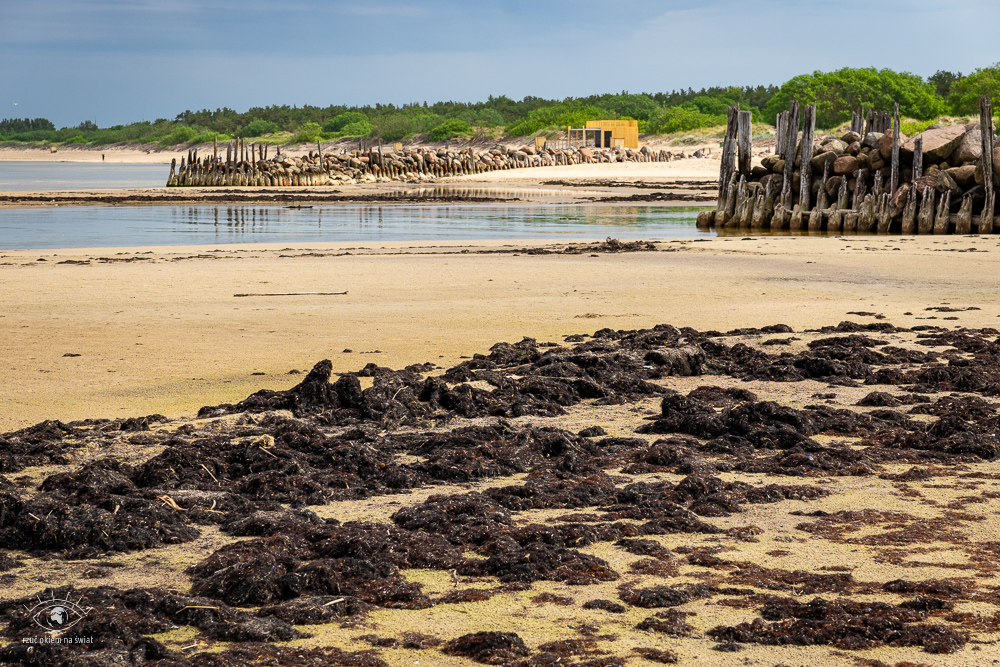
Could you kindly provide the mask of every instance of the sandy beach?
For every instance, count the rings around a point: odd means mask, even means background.
[[[1000,659],[1000,604],[995,563],[996,505],[991,352],[999,315],[996,236],[750,236],[655,241],[628,251],[589,240],[359,244],[223,245],[0,251],[1,433],[53,420],[10,436],[0,454],[0,530],[11,550],[0,554],[10,630],[0,655],[22,659],[21,635],[39,634],[20,607],[43,587],[55,587],[92,608],[79,630],[99,636],[91,655],[102,661],[152,638],[163,665],[230,664],[450,665],[491,664],[698,665],[981,665]],[[560,191],[568,202],[708,176],[714,160],[527,170],[449,181],[451,187]],[[128,636],[106,628],[141,627]]]
[[[525,335],[548,341],[601,328],[647,328],[661,323],[719,330],[783,323],[797,329],[848,320],[877,321],[850,311],[880,314],[899,326],[912,326],[935,314],[924,309],[945,304],[983,308],[958,314],[953,326],[996,326],[1000,311],[994,306],[1000,280],[991,269],[1000,241],[991,237],[857,237],[817,238],[759,237],[659,243],[657,252],[589,255],[526,255],[516,251],[537,243],[488,244],[501,254],[476,254],[477,247],[459,243],[430,246],[399,244],[377,248],[327,245],[293,248],[222,246],[0,252],[0,321],[5,332],[0,348],[6,368],[0,391],[0,429],[12,429],[50,418],[118,417],[158,412],[174,417],[193,414],[202,405],[242,398],[258,387],[287,388],[298,380],[288,372],[330,357],[336,372],[356,371],[369,362],[396,367],[430,360],[446,367],[501,340],[515,342]],[[235,298],[237,292],[350,291],[346,296]]]

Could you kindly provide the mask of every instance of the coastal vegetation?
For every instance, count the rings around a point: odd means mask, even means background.
[[[725,125],[727,106],[738,104],[754,112],[754,120],[773,125],[776,114],[787,108],[790,100],[817,104],[817,126],[830,129],[848,120],[852,110],[861,107],[889,110],[896,101],[910,129],[931,123],[943,116],[977,114],[979,95],[1000,96],[1000,62],[965,75],[941,70],[926,79],[910,73],[874,68],[853,68],[799,75],[779,86],[714,87],[657,93],[622,93],[556,100],[529,96],[517,101],[503,95],[474,103],[453,102],[366,105],[362,107],[330,106],[282,106],[255,107],[241,113],[229,108],[183,112],[173,118],[100,128],[90,120],[58,130],[47,118],[0,120],[0,141],[30,144],[85,144],[89,145],[136,144],[170,146],[249,138],[261,143],[286,144],[341,140],[397,141],[416,140],[440,142],[452,139],[486,138],[492,140],[555,134],[568,126],[580,127],[589,119],[637,119],[641,134],[673,136],[679,143],[716,134],[715,128]]]

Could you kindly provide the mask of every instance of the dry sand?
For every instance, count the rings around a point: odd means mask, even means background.
[[[9,146],[0,147],[0,161],[82,162],[91,163],[99,163],[162,164],[169,165],[172,159],[180,160],[186,151],[153,148],[145,149],[130,147],[111,146],[103,149],[97,149],[70,145],[60,146],[54,153],[49,147],[13,147]]]
[[[396,367],[430,360],[446,367],[501,340],[517,341],[524,336],[560,341],[562,336],[604,328],[642,328],[661,323],[721,330],[782,322],[797,329],[872,319],[849,311],[876,313],[901,326],[927,323],[982,327],[998,325],[1000,277],[995,269],[1000,240],[994,237],[763,237],[661,242],[658,252],[588,255],[526,255],[515,250],[535,243],[490,244],[512,251],[505,254],[465,254],[463,244],[399,244],[362,249],[318,244],[288,249],[223,245],[187,248],[9,251],[0,253],[0,356],[4,364],[0,395],[0,431],[45,420],[127,416],[158,412],[169,416],[190,415],[203,405],[241,399],[259,387],[287,388],[297,381],[290,369],[306,370],[320,359],[331,358],[335,371],[357,370],[369,362]],[[233,297],[238,292],[350,291],[346,296]],[[982,309],[954,314],[955,321],[923,309],[944,304]]]

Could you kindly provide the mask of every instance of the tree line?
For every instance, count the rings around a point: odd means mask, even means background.
[[[635,119],[643,134],[677,134],[725,125],[727,106],[738,104],[754,112],[754,119],[773,125],[777,113],[787,109],[790,100],[817,104],[817,126],[830,129],[848,120],[852,110],[861,107],[889,110],[898,101],[903,116],[925,122],[946,115],[977,115],[979,95],[987,95],[995,99],[1000,95],[1000,63],[965,74],[941,70],[926,79],[910,73],[877,68],[853,68],[799,75],[779,86],[767,85],[676,90],[666,93],[616,93],[558,100],[529,96],[517,101],[503,95],[478,102],[417,102],[402,105],[380,104],[352,107],[334,104],[327,107],[275,105],[240,112],[227,108],[182,112],[174,118],[100,128],[90,121],[57,130],[47,118],[0,120],[0,141],[95,144],[142,143],[169,146],[243,137],[269,143],[298,143],[347,138],[390,142],[416,138],[441,141],[457,136],[524,137],[572,126],[579,127],[591,119]]]

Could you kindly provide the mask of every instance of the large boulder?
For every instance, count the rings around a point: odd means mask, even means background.
[[[882,156],[883,160],[889,161],[892,154],[892,150],[894,133],[894,129],[888,129],[879,140],[878,145],[879,154]],[[907,139],[906,135],[901,132],[899,138],[899,143],[901,147],[906,143]],[[924,151],[926,156],[926,138]]]
[[[824,138],[821,144],[821,150],[825,152],[833,152],[840,156],[847,151],[848,144],[833,136]]]
[[[873,132],[869,132],[864,138],[862,145],[869,148],[877,148],[882,137],[882,133]]]
[[[948,174],[948,170],[942,170],[937,173],[936,186],[938,192],[942,194],[950,190],[953,201],[956,197],[961,197],[963,191],[958,185],[952,176]]]
[[[836,159],[833,165],[833,172],[838,175],[853,174],[858,170],[859,166],[858,158],[850,155],[842,155]]]
[[[994,147],[993,158],[993,168],[992,166],[993,182],[994,186],[1000,186],[1000,158],[1000,144]],[[978,185],[983,185],[985,181],[980,160],[975,166],[975,183]]]
[[[840,186],[844,180],[844,177],[839,175],[834,175],[828,178],[826,186],[826,194],[833,200],[835,200],[839,193]]]
[[[917,136],[922,137],[923,144],[922,148],[925,161],[941,162],[947,159],[961,143],[963,138],[966,134],[966,129],[964,125],[953,125],[926,130]],[[912,155],[914,149],[913,138],[905,142],[905,150]]]
[[[855,142],[859,142],[862,138],[860,134],[853,131],[849,131],[840,137],[840,140],[849,145]]]
[[[982,135],[980,127],[976,127],[965,133],[951,157],[952,163],[959,164],[969,164],[979,160],[982,154]]]
[[[829,152],[824,152],[814,157],[810,162],[813,174],[821,176],[823,172],[825,163],[831,163],[831,170],[835,160],[839,157],[837,153],[831,151]]]
[[[961,188],[969,188],[975,184],[975,178],[976,168],[974,164],[968,164],[957,167],[949,168],[944,172],[956,182]]]

